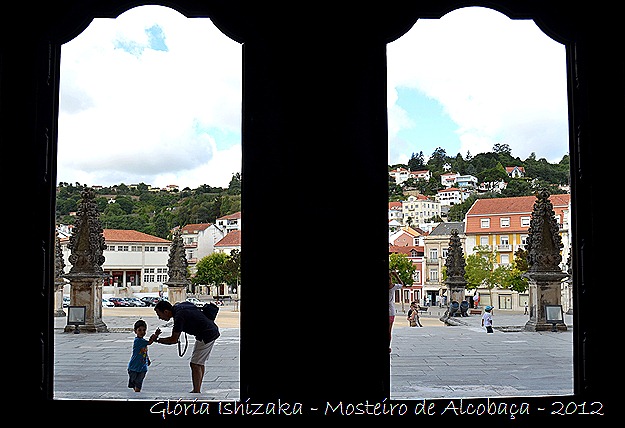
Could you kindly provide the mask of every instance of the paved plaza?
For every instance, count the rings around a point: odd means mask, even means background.
[[[563,332],[528,332],[520,330],[528,319],[527,315],[496,310],[494,314],[495,332],[488,335],[480,325],[480,315],[456,318],[461,325],[445,326],[439,319],[445,308],[430,308],[430,314],[421,316],[422,327],[410,328],[398,305],[398,313],[393,332],[391,362],[391,400],[497,397],[529,397],[573,394],[573,350],[572,317],[567,314],[565,320],[570,330]],[[190,394],[191,387],[189,366],[190,348],[184,358],[179,357],[176,345],[153,345],[148,349],[152,362],[141,392],[136,393],[127,387],[127,365],[134,337],[131,325],[140,317],[147,321],[149,333],[159,326],[167,336],[171,325],[157,319],[152,308],[105,308],[103,318],[110,333],[64,333],[66,317],[55,317],[54,385],[53,400],[150,400],[197,399],[211,401],[234,401],[240,399],[239,382],[239,340],[238,313],[227,306],[220,311],[218,319],[222,335],[217,341],[207,365],[202,394]],[[189,336],[191,348],[194,339]]]

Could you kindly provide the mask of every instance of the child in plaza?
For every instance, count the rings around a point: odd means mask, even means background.
[[[493,326],[492,328],[493,323],[492,314],[491,312],[493,308],[493,307],[489,305],[485,307],[485,311],[483,315],[482,316],[481,325],[486,328],[487,333],[493,333]]]
[[[143,381],[148,371],[148,367],[151,363],[148,354],[148,346],[154,342],[157,339],[161,332],[159,328],[150,337],[148,341],[144,337],[147,331],[147,323],[141,319],[135,322],[134,329],[136,336],[133,342],[132,356],[128,364],[128,370],[129,380],[128,387],[133,389],[136,392],[140,392],[142,387]]]

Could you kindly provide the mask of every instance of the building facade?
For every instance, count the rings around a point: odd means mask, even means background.
[[[167,287],[164,283],[168,281],[168,266],[169,254],[172,242],[168,240],[133,230],[104,229],[103,234],[106,246],[103,252],[105,259],[102,269],[109,277],[105,280],[102,291],[103,295],[128,297],[138,293],[147,293],[151,294],[167,292]],[[70,251],[68,247],[70,238],[61,238],[61,247],[65,264],[65,272],[68,273],[71,268],[69,261]],[[69,294],[70,287],[68,283],[64,288],[64,294]]]

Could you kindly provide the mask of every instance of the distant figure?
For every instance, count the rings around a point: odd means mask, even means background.
[[[529,303],[525,302],[524,307],[524,314],[526,315],[530,314],[528,312],[528,304]]]
[[[486,328],[487,333],[493,333],[493,322],[492,315],[491,310],[492,312],[493,307],[489,305],[490,306],[486,306],[484,314],[482,315],[481,324],[482,326]]]
[[[394,299],[395,291],[401,289],[403,286],[403,282],[400,278],[397,272],[389,270],[389,335],[388,339],[389,345],[389,353],[392,351],[390,346],[392,338],[392,330],[396,312],[395,304]]]
[[[420,323],[418,312],[420,308],[416,301],[413,301],[411,304],[407,314],[407,318],[409,321],[410,327],[423,327]]]
[[[143,339],[147,331],[147,323],[141,319],[135,322],[134,329],[136,336],[133,343],[132,355],[127,368],[129,378],[128,387],[133,389],[136,392],[140,392],[142,388],[142,385],[148,370],[148,367],[151,363],[148,354],[148,346],[150,345],[157,339],[161,332],[159,328],[150,336],[149,340]]]

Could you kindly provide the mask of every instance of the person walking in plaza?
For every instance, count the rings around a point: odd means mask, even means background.
[[[136,392],[140,392],[142,388],[142,385],[148,370],[148,367],[151,363],[148,354],[148,346],[152,344],[158,337],[160,333],[160,329],[157,329],[154,334],[153,333],[147,341],[145,337],[147,330],[147,323],[141,319],[135,322],[134,329],[136,336],[133,342],[132,354],[127,367],[129,378],[128,387],[133,389]]]
[[[419,307],[416,301],[412,301],[409,310],[407,314],[407,318],[411,327],[423,327],[420,323],[418,312],[419,311]]]
[[[389,344],[389,354],[391,350],[392,330],[396,313],[395,302],[395,291],[401,289],[403,286],[403,282],[396,271],[389,270],[389,336],[388,340]]]
[[[526,301],[524,304],[524,315],[528,315],[529,314],[528,311],[528,304]]]
[[[166,344],[170,345],[179,343],[181,333],[184,332],[195,336],[195,342],[190,362],[191,374],[193,388],[191,393],[200,393],[203,379],[205,372],[205,364],[211,352],[216,340],[220,335],[219,329],[215,322],[207,317],[202,310],[192,303],[188,302],[180,302],[173,305],[167,301],[161,300],[156,305],[154,309],[159,319],[167,321],[173,318],[174,322],[172,328],[171,336],[157,339],[156,343]]]
[[[481,323],[482,327],[486,328],[487,333],[493,333],[493,320],[491,310],[492,312],[493,307],[489,305],[485,307],[485,311],[483,315],[482,316]]]

